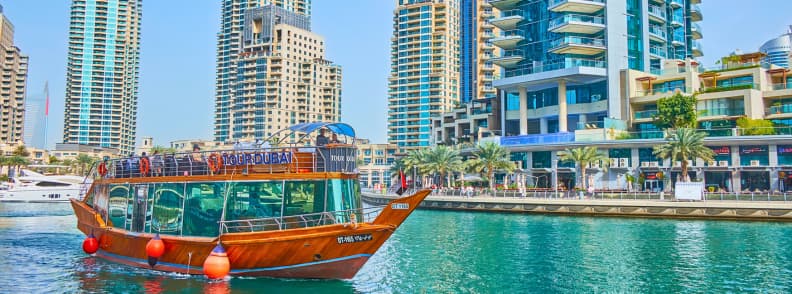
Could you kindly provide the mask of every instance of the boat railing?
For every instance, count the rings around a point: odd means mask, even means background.
[[[135,156],[123,158],[110,159],[99,164],[105,167],[93,169],[95,176],[103,178],[138,178],[172,176],[198,176],[283,173],[338,172],[354,172],[356,168],[356,156],[357,148],[353,145],[341,144],[333,144],[320,147],[311,146],[307,147],[281,147],[229,150],[200,151],[180,153],[150,154],[146,156]]]
[[[303,228],[339,224],[345,224],[354,225],[360,222],[372,222],[379,214],[382,210],[384,206],[374,206],[356,209],[323,212],[297,215],[253,219],[237,220],[232,220],[220,221],[223,233],[255,232]]]

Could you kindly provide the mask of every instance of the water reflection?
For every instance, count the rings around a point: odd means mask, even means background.
[[[262,278],[233,278],[223,281],[209,281],[202,277],[172,274],[128,267],[85,255],[81,249],[82,235],[75,227],[75,218],[56,209],[49,215],[46,208],[26,206],[9,207],[4,205],[0,209],[0,251],[4,258],[0,263],[0,291],[10,289],[20,293],[39,292],[77,292],[110,293],[133,292],[162,293],[182,292],[213,293],[249,292],[330,293],[369,292],[401,293],[496,292],[696,292],[792,292],[792,225],[781,223],[746,223],[717,221],[597,218],[432,211],[417,211],[369,261],[352,281],[291,280]]]

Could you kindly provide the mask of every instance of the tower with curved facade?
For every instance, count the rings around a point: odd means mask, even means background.
[[[786,33],[778,37],[766,42],[758,50],[766,55],[763,60],[763,63],[768,64],[773,64],[782,67],[789,68],[792,63],[792,24]]]

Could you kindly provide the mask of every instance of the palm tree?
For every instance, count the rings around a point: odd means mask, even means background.
[[[17,175],[18,174],[20,169],[22,166],[26,166],[30,164],[30,161],[26,158],[21,156],[13,155],[15,156],[8,157],[6,163],[9,167],[9,174],[10,172],[10,168],[13,166],[16,171]]]
[[[21,146],[16,147],[12,153],[13,155],[23,157],[27,157],[31,154],[30,153],[26,148],[24,145],[19,145]]]
[[[74,160],[70,159],[65,159],[61,161],[61,165],[66,166],[67,172],[68,173],[69,171],[70,173],[73,168],[75,163],[74,164]]]
[[[408,155],[401,160],[406,170],[412,170],[415,176],[422,176],[426,173],[425,164],[427,162],[430,149],[418,149],[409,151]],[[417,179],[413,179],[414,183]],[[422,183],[424,187],[426,183]]]
[[[48,159],[48,163],[52,165],[52,164],[56,164],[60,162],[60,161],[56,156],[50,155]]]
[[[425,170],[432,173],[436,173],[440,175],[441,185],[442,187],[442,180],[447,174],[459,171],[463,169],[463,162],[458,150],[447,146],[439,145],[429,151],[426,157],[427,160],[424,163]],[[448,186],[451,186],[451,178],[450,175],[447,179]]]
[[[510,154],[508,150],[501,146],[493,142],[487,142],[478,145],[476,150],[474,153],[475,158],[468,161],[468,166],[470,166],[472,170],[485,173],[489,183],[490,190],[494,190],[494,172],[497,170],[504,170],[507,172],[512,172],[516,167],[510,160]]]
[[[712,161],[715,155],[714,152],[703,144],[703,140],[707,135],[702,132],[698,132],[693,129],[687,128],[679,128],[670,132],[666,139],[666,144],[655,146],[653,154],[660,158],[665,159],[670,159],[672,163],[679,161],[681,162],[682,182],[689,182],[688,171],[688,160],[699,158],[707,162]]]
[[[85,172],[86,166],[93,164],[96,160],[96,159],[85,154],[79,154],[76,158],[76,164],[80,166],[80,175],[85,175]]]
[[[572,149],[568,148],[558,154],[559,159],[563,161],[572,161],[576,163],[576,167],[580,172],[581,180],[578,182],[583,190],[587,189],[586,176],[586,170],[589,164],[596,161],[606,160],[608,158],[605,154],[598,152],[597,147],[588,146],[584,147],[580,147]]]

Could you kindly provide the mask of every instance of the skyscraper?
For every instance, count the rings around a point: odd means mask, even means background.
[[[8,20],[0,5],[0,59],[2,63],[0,66],[0,71],[3,81],[0,85],[0,142],[5,143],[15,143],[23,140],[23,130],[25,101],[28,61],[28,57],[22,54],[20,49],[14,45],[14,25]]]
[[[257,0],[223,0],[221,30],[218,36],[217,79],[215,113],[215,141],[228,141],[262,139],[281,129],[297,123],[316,121],[340,121],[341,67],[326,59],[323,38],[310,30],[310,0]]]
[[[686,59],[700,56],[704,53],[698,41],[703,35],[697,22],[703,20],[698,0],[637,0],[615,1],[593,0],[490,0],[491,4],[500,11],[501,15],[489,21],[504,30],[499,36],[492,39],[493,44],[503,50],[490,61],[504,68],[504,76],[493,83],[502,92],[506,109],[503,123],[505,135],[564,133],[575,131],[576,126],[601,121],[605,118],[624,119],[628,116],[626,105],[619,100],[622,80],[618,78],[622,69],[629,69],[660,73],[665,59]],[[505,21],[516,17],[517,21]]]
[[[781,67],[790,68],[790,63],[792,63],[792,24],[786,33],[778,37],[766,42],[760,47],[759,51],[767,55],[763,58],[763,63],[768,64],[773,64]]]
[[[72,0],[69,39],[69,48],[66,83],[64,126],[63,142],[114,148],[128,154],[134,150],[136,130],[140,35],[140,23],[142,15],[142,4],[140,0]]]
[[[499,33],[499,29],[487,20],[495,17],[495,11],[487,0],[461,0],[460,5],[460,81],[461,101],[465,103],[478,99],[496,96],[496,90],[491,84],[498,75],[498,69],[488,59],[492,57],[496,47],[489,41],[494,35]]]
[[[49,95],[48,84],[45,84],[43,91],[32,95],[29,90],[26,100],[25,107],[24,138],[25,145],[41,149],[46,149],[46,135],[48,127]]]
[[[400,149],[412,149],[429,146],[430,142],[431,124],[430,117],[441,114],[453,108],[455,104],[460,102],[460,50],[459,46],[460,26],[459,16],[460,12],[459,1],[429,0],[397,0],[393,19],[394,27],[391,49],[391,74],[389,78],[388,143],[397,144]]]

